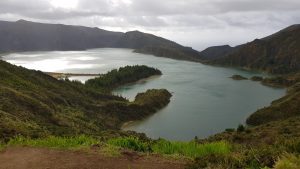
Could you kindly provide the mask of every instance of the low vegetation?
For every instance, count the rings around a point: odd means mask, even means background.
[[[252,79],[250,80],[255,81],[262,81],[264,78],[260,76],[254,76],[250,78]]]
[[[45,137],[50,135],[63,136],[73,136],[79,134],[96,135],[110,129],[117,130],[124,122],[141,119],[155,112],[170,102],[171,94],[165,90],[153,90],[140,95],[141,99],[136,102],[129,102],[127,99],[94,89],[75,81],[63,80],[58,80],[39,71],[35,71],[12,65],[4,61],[0,61],[0,140],[8,141],[12,137],[19,135],[30,137]],[[122,68],[120,72],[134,72],[142,75],[155,72],[159,73],[160,71],[142,66],[133,66],[135,67]],[[153,99],[161,103],[153,102],[147,103]],[[138,76],[133,79],[141,78],[143,76]],[[113,73],[115,77],[119,77],[117,74]]]
[[[273,102],[271,106],[263,109],[253,115],[255,122],[257,126],[251,127],[240,125],[235,129],[228,129],[224,132],[203,140],[196,140],[189,142],[173,142],[161,139],[157,140],[152,140],[134,133],[123,134],[117,130],[123,122],[145,118],[170,102],[171,93],[164,89],[153,89],[136,95],[135,101],[131,102],[121,97],[114,96],[108,93],[80,83],[67,80],[61,81],[55,79],[40,72],[13,66],[5,62],[0,61],[1,86],[0,91],[0,115],[1,119],[0,124],[1,139],[6,143],[1,145],[0,149],[9,146],[21,145],[25,146],[73,149],[89,148],[94,145],[101,145],[101,151],[110,154],[118,154],[125,149],[139,152],[160,154],[192,159],[194,161],[187,167],[192,168],[261,168],[286,167],[290,164],[293,166],[300,153],[300,120],[298,115],[299,105],[299,84],[295,83],[288,89],[288,93],[285,97]],[[112,133],[103,134],[104,131],[108,131],[112,129]],[[298,78],[289,76],[289,81]],[[290,154],[294,157],[285,157],[286,153]],[[80,136],[77,134],[86,134]]]
[[[300,114],[299,109],[300,111],[300,83],[297,83],[288,89],[286,96],[272,102],[271,106],[263,108],[259,110],[254,113],[247,119],[247,123],[251,125],[257,125],[264,124],[268,122],[279,120],[283,120],[287,119],[291,117],[299,116]]]
[[[134,66],[127,66],[112,70],[105,74],[101,74],[100,77],[92,79],[86,81],[85,85],[90,88],[93,88],[102,91],[110,91],[115,88],[121,85],[128,83],[136,82],[137,81],[144,78],[147,78],[154,75],[160,75],[162,74],[160,70],[143,65],[141,66],[138,65]]]
[[[101,150],[113,152],[115,154],[120,154],[116,152],[118,151],[128,149],[134,151],[144,153],[153,153],[162,155],[166,155],[179,156],[183,158],[188,158],[193,159],[197,157],[201,157],[213,154],[218,155],[223,155],[231,153],[231,145],[226,142],[218,142],[202,144],[196,143],[195,141],[189,142],[172,142],[165,140],[161,139],[157,140],[143,139],[133,136],[125,137],[116,137],[109,139],[106,141],[99,141],[94,137],[83,135],[79,136],[62,137],[52,136],[42,138],[34,138],[36,139],[21,136],[17,136],[10,139],[7,143],[2,145],[2,148],[13,146],[17,146],[40,147],[45,148],[68,149],[88,149],[94,146],[98,146]]]
[[[286,141],[278,142],[272,145],[264,143],[265,144],[258,145],[244,144],[230,143],[233,147],[231,152],[224,154],[211,154],[204,156],[197,157],[194,162],[190,164],[189,168],[222,168],[251,168],[255,169],[266,168],[274,168],[281,163],[285,163],[283,161],[289,161],[285,159],[279,157],[284,157],[287,152],[293,155],[293,158],[288,158],[295,166],[295,161],[299,159],[299,140],[294,140],[292,141]],[[284,159],[282,161],[278,159]]]
[[[196,158],[195,162],[191,164],[191,168],[274,168],[278,161],[280,159],[285,156],[286,153],[298,156],[300,155],[300,117],[295,117],[284,120],[275,121],[253,127],[239,125],[236,131],[231,129],[219,134],[215,135],[203,140],[198,140],[198,142],[203,143],[208,143],[220,141],[225,140],[232,145],[232,149],[231,153],[224,155],[219,155],[207,156],[200,158]]]
[[[62,137],[52,136],[35,139],[21,136],[17,136],[9,140],[2,148],[9,146],[20,146],[39,147],[75,150],[81,149],[88,150],[93,147],[98,149],[100,153],[105,153],[105,155],[113,156],[123,154],[120,152],[128,152],[128,150],[144,153],[148,153],[178,157],[184,159],[190,159],[191,163],[186,167],[190,169],[207,168],[271,168],[275,167],[277,169],[297,169],[299,166],[300,144],[299,139],[291,140],[284,140],[271,145],[248,146],[252,144],[244,145],[222,141],[213,141],[200,143],[196,141],[186,142],[173,142],[162,139],[153,140],[136,136],[116,137],[101,141],[94,137],[83,135],[78,136]]]
[[[231,78],[235,80],[246,80],[249,79],[240,75],[233,75]]]
[[[171,45],[160,45],[156,46],[147,46],[137,49],[133,50],[135,51],[133,52],[146,54],[151,54],[160,57],[164,57],[171,58],[179,60],[185,60],[194,61],[198,62],[201,61],[201,57],[200,53],[192,49],[193,48],[186,47],[180,46],[182,47]]]
[[[276,74],[282,74],[300,72],[300,52],[299,48],[300,44],[300,25],[293,25],[270,36],[260,39],[255,39],[254,41],[234,47],[229,52],[214,60],[210,63],[214,64],[226,66],[231,66],[250,69],[263,71]]]
[[[136,96],[135,101],[130,102],[124,98],[111,95],[111,90],[118,86],[155,75],[162,75],[159,70],[145,66],[128,66],[110,71],[98,78],[87,81],[85,85],[78,82],[66,80],[57,80],[38,71],[34,71],[19,67],[0,61],[0,150],[8,146],[20,146],[43,147],[65,149],[75,149],[88,148],[94,145],[103,149],[107,152],[114,153],[123,149],[128,149],[139,152],[178,156],[193,159],[193,161],[188,167],[192,169],[205,168],[251,168],[300,169],[300,75],[299,42],[299,25],[294,25],[271,36],[248,43],[226,51],[223,57],[206,63],[230,66],[234,66],[265,71],[272,73],[290,73],[269,78],[251,77],[252,81],[261,81],[262,84],[277,87],[288,87],[287,95],[273,102],[270,106],[259,110],[250,116],[246,122],[252,126],[239,125],[236,129],[226,129],[226,131],[203,140],[196,139],[190,142],[173,142],[161,139],[157,140],[152,140],[134,133],[126,133],[124,137],[122,131],[118,130],[122,123],[131,120],[142,119],[169,103],[171,95],[166,89],[149,90]],[[126,47],[136,49],[135,52],[147,53],[159,56],[196,61],[200,61],[199,53],[190,48],[182,47],[174,43],[157,37],[136,32],[127,33],[121,41]],[[236,80],[243,80],[248,79],[238,74],[231,77]],[[138,37],[142,43],[126,43]],[[152,45],[159,41],[161,45]],[[104,136],[104,131],[109,133]]]
[[[278,162],[277,161],[274,168],[277,169],[299,169],[300,167],[300,157],[293,154],[286,154],[280,158]]]
[[[201,157],[213,154],[227,154],[231,152],[231,145],[224,141],[208,143],[204,144],[200,144],[193,141],[189,142],[171,142],[166,140],[160,139],[162,140],[159,140],[151,146],[151,149],[156,153],[172,155],[178,155],[192,158]]]
[[[91,147],[91,146],[99,143],[99,141],[98,141],[92,137],[83,135],[78,136],[64,137],[51,136],[44,138],[39,138],[35,139],[27,138],[22,136],[18,136],[10,139],[7,144],[9,146],[21,146],[40,147],[54,148],[65,149],[70,149],[87,148]]]
[[[112,139],[108,141],[108,144],[137,151],[144,152],[156,153],[158,154],[173,155],[185,157],[190,158],[194,158],[202,156],[206,156],[212,154],[226,154],[230,153],[231,149],[231,145],[226,142],[220,141],[222,142],[217,142],[202,144],[196,143],[195,141],[187,142],[173,142],[162,139],[157,140],[153,141],[146,141],[139,139],[135,137],[126,137],[124,138],[118,138]]]
[[[265,145],[248,147],[248,146],[235,143],[231,143],[223,141],[216,141],[203,143],[199,143],[195,141],[187,142],[173,142],[162,139],[154,140],[132,136],[124,137],[116,137],[102,141],[90,136],[80,135],[81,136],[63,137],[51,136],[43,138],[38,138],[34,139],[26,137],[18,136],[10,139],[2,148],[8,146],[19,146],[40,147],[64,149],[83,149],[87,150],[94,146],[99,148],[99,152],[105,153],[107,155],[121,155],[120,151],[126,151],[126,149],[143,153],[151,153],[190,159],[193,161],[187,167],[191,169],[202,168],[269,168],[274,167],[280,169],[284,168],[289,169],[296,169],[299,165],[300,144],[299,140],[288,141],[277,143],[273,145]]]
[[[107,141],[108,144],[111,145],[123,148],[131,149],[132,150],[142,152],[150,152],[151,150],[150,143],[148,142],[143,141],[136,137],[132,137],[132,136],[130,137],[124,137],[114,138]]]
[[[292,79],[287,78],[289,77],[283,76],[278,76],[276,77],[265,78],[260,82],[264,85],[274,87],[289,87],[296,83],[298,80],[297,81]]]

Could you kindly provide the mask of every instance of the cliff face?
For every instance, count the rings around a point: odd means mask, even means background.
[[[266,71],[272,73],[287,73],[296,72],[300,70],[300,25],[293,25],[274,34],[270,36],[266,37],[262,39],[257,39],[249,43],[235,47],[234,51],[229,53],[210,62],[210,63],[215,64],[221,65],[243,67],[252,69],[256,69]]]

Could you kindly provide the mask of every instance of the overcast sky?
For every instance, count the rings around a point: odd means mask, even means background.
[[[80,25],[96,27],[116,31],[123,31],[138,30],[158,35],[173,40],[186,46],[190,46],[196,49],[200,50],[210,46],[228,44],[233,46],[250,41],[256,38],[260,38],[273,33],[287,26],[300,23],[300,0],[0,0],[0,20],[15,21],[19,19],[51,23],[58,23]]]

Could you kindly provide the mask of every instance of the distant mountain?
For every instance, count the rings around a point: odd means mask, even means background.
[[[201,53],[203,59],[208,60],[212,60],[220,58],[234,51],[234,47],[232,47],[228,45],[225,45],[221,46],[216,46],[210,47],[200,52],[200,55]]]
[[[293,25],[274,34],[270,36],[261,39],[257,39],[251,42],[235,47],[232,52],[227,53],[222,57],[218,56],[215,60],[211,61],[212,64],[224,65],[229,66],[234,66],[265,71],[272,73],[288,73],[300,71],[300,24],[297,25]],[[200,53],[203,54],[203,52]]]
[[[116,47],[125,48],[138,49],[142,48],[146,46],[165,46],[176,47],[181,46],[176,43],[166,39],[150,34],[145,33],[138,31],[129,31],[131,32],[126,32],[118,41],[116,44]]]
[[[161,57],[174,58],[172,59],[183,60],[187,60],[191,61],[200,62],[202,61],[202,57],[198,51],[196,51],[189,47],[177,46],[178,47],[170,46],[145,46],[145,47],[138,49],[135,50],[135,52],[139,53],[150,54]]]
[[[15,22],[0,21],[0,52],[40,51],[46,51],[57,50],[61,51],[76,50],[84,50],[94,48],[102,48],[106,47],[117,48],[125,48],[136,49],[137,52],[172,58],[179,58],[187,60],[199,60],[200,58],[199,52],[192,49],[184,47],[172,41],[150,34],[137,31],[133,31],[125,33],[108,31],[97,28],[93,28],[80,26],[74,26],[58,24],[50,24],[30,22],[24,20],[20,20]],[[147,50],[150,48],[156,50]]]
[[[165,57],[182,60],[200,61],[201,60],[201,56],[199,52],[189,47],[185,47],[174,42],[154,35],[140,32],[138,31],[132,31],[124,34],[121,38],[117,43],[116,47],[124,48],[128,48],[135,49],[135,52],[139,53],[150,54],[161,57]]]
[[[16,22],[10,22],[0,21],[0,51],[4,52],[25,51],[32,51],[67,50],[83,50],[92,48],[105,47],[113,47],[115,42],[121,37],[122,37],[123,33],[119,32],[113,32],[107,31],[97,28],[93,28],[78,26],[72,26],[57,24],[52,24],[36,23],[23,20],[20,20]]]

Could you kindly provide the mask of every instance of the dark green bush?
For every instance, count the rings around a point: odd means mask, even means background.
[[[148,67],[144,65],[140,66],[141,65],[136,65],[134,66],[127,66],[112,70],[105,74],[101,74],[100,77],[86,81],[85,85],[91,88],[93,88],[102,91],[109,91],[114,88],[121,85],[128,83],[135,82],[141,79],[149,77],[155,75],[160,75],[162,74],[160,70],[154,68]]]
[[[227,132],[234,132],[236,130],[233,128],[228,128],[224,130]]]
[[[237,127],[237,132],[241,132],[245,131],[245,126],[241,124]]]

